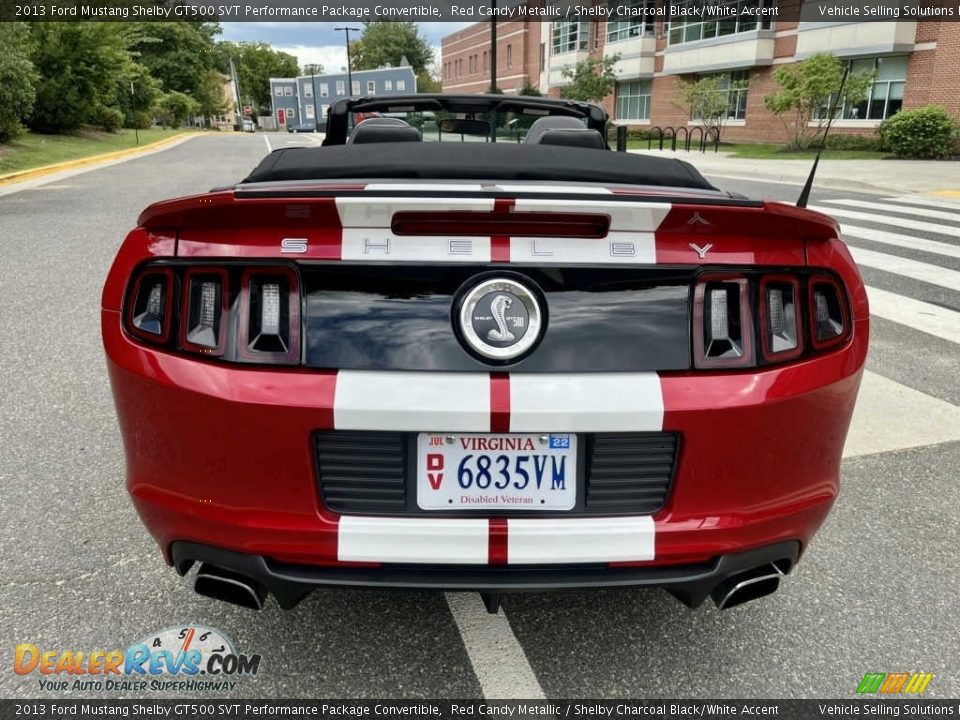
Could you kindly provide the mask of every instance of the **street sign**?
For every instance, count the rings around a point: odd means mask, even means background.
[[[244,106],[243,111],[244,115],[248,116],[252,115],[252,106],[247,105],[249,106]]]

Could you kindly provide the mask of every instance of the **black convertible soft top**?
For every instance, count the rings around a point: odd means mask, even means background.
[[[377,143],[309,148],[288,148],[276,150],[262,160],[243,183],[286,181],[348,179],[422,179],[518,181],[570,181],[674,187],[710,190],[716,190],[690,163],[680,160],[604,150],[532,144],[470,142],[466,143],[407,142],[403,143]]]

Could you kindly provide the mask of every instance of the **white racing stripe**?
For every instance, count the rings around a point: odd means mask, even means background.
[[[335,429],[477,432],[490,432],[490,382],[488,373],[464,373],[355,371],[341,370],[337,376],[334,404],[334,425]]]
[[[905,248],[952,257],[960,258],[960,246],[917,237],[868,228],[852,226],[844,224],[842,234],[845,240],[858,238]]]
[[[810,209],[832,216],[876,223],[908,229],[956,237],[960,237],[960,229],[955,225],[939,224],[873,213],[861,212],[841,208],[818,206],[810,206]]]
[[[656,373],[579,373],[573,374],[552,373],[548,374],[514,374],[510,376],[510,430],[514,432],[593,432],[616,431],[658,431],[662,429],[664,410],[660,379]]]
[[[611,189],[595,186],[573,186],[561,184],[552,185],[532,184],[527,185],[523,184],[507,184],[499,183],[495,186],[497,190],[510,193],[565,194],[612,195]]]
[[[953,213],[918,207],[906,207],[886,202],[876,202],[851,199],[824,200],[831,205],[836,204],[857,208],[909,215],[931,219],[941,219],[953,223],[960,222],[960,215]],[[877,218],[885,217],[885,215]]]
[[[470,198],[392,197],[375,198],[359,196],[336,197],[336,203],[342,228],[391,228],[394,213],[411,211],[422,212],[454,212],[459,211],[492,212],[495,204],[495,198]]]
[[[507,519],[508,564],[590,563],[595,562],[622,562],[652,560],[655,556],[655,524],[651,516],[632,516],[626,517],[559,519]]]
[[[365,191],[413,191],[426,193],[433,192],[479,192],[485,189],[483,185],[478,183],[474,184],[453,183],[368,183],[364,188]]]
[[[960,313],[946,308],[917,300],[873,287],[867,287],[871,315],[895,322],[943,339],[960,344]]]
[[[338,560],[344,562],[387,562],[402,563],[483,564],[488,563],[488,521],[484,519],[450,518],[400,518],[353,516],[345,515],[340,518],[338,528]]]
[[[856,247],[849,247],[850,251],[857,264],[897,274],[915,280],[928,283],[955,290],[960,289],[960,272],[918,261]]]

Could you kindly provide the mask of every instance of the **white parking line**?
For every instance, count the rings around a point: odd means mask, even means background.
[[[832,205],[837,204],[850,207],[894,213],[898,213],[930,219],[941,219],[953,223],[960,221],[960,214],[926,208],[910,206],[906,207],[888,202],[876,202],[853,199],[835,199],[823,201]],[[878,220],[887,216],[877,216]]]
[[[478,593],[465,592],[461,593],[447,593],[446,598],[463,640],[469,658],[486,699],[514,699],[519,698],[539,700],[545,699],[545,695],[519,643],[502,611],[496,615],[488,614]]]
[[[272,147],[267,135],[265,134],[264,133],[263,137],[265,144],[266,144],[268,153],[271,153],[273,148]]]
[[[858,238],[905,248],[957,258],[960,258],[960,246],[917,237],[868,228],[857,227],[844,224],[842,236],[845,240]]]
[[[871,315],[895,322],[943,339],[960,344],[960,313],[943,307],[872,287],[867,287]]]
[[[843,453],[844,458],[960,440],[960,407],[869,371],[864,371],[853,417]]]
[[[849,247],[850,251],[855,261],[860,265],[869,267],[900,275],[911,279],[936,285],[949,289],[955,290],[960,289],[960,272],[934,265],[896,256],[856,247]]]
[[[855,211],[842,208],[819,206],[810,206],[811,209],[828,215],[855,220],[871,222],[908,229],[945,235],[956,237],[960,237],[960,230],[954,225],[939,224],[873,213]]]

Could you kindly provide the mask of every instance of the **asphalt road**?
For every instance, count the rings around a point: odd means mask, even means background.
[[[200,624],[222,629],[241,651],[263,654],[263,671],[220,697],[480,697],[511,692],[557,697],[850,697],[864,672],[934,672],[928,697],[960,697],[960,533],[957,522],[960,499],[960,422],[951,427],[960,403],[958,328],[960,289],[950,272],[960,271],[958,223],[930,216],[931,211],[960,216],[960,208],[913,206],[864,194],[814,193],[818,205],[849,199],[888,205],[855,225],[871,231],[888,227],[887,218],[922,220],[913,207],[943,231],[890,228],[913,247],[851,237],[851,246],[871,251],[863,271],[870,287],[895,296],[894,302],[878,303],[872,338],[870,395],[857,416],[852,454],[843,464],[843,495],[804,559],[778,595],[721,614],[709,604],[692,613],[661,591],[613,591],[511,596],[497,619],[476,612],[476,603],[434,593],[322,590],[286,614],[271,602],[265,612],[252,613],[197,596],[162,560],[123,491],[124,462],[99,339],[99,292],[117,246],[144,206],[158,199],[198,192],[240,179],[268,149],[263,135],[202,137],[159,153],[14,192],[0,192],[0,375],[3,385],[0,419],[0,697],[64,697],[64,693],[39,691],[36,675],[20,677],[11,672],[15,644],[27,642],[59,650],[123,647],[162,627]],[[907,298],[947,311],[937,335],[893,321]],[[793,200],[797,187],[716,179],[721,186],[754,195]],[[272,145],[315,142],[312,138],[270,135]]]

